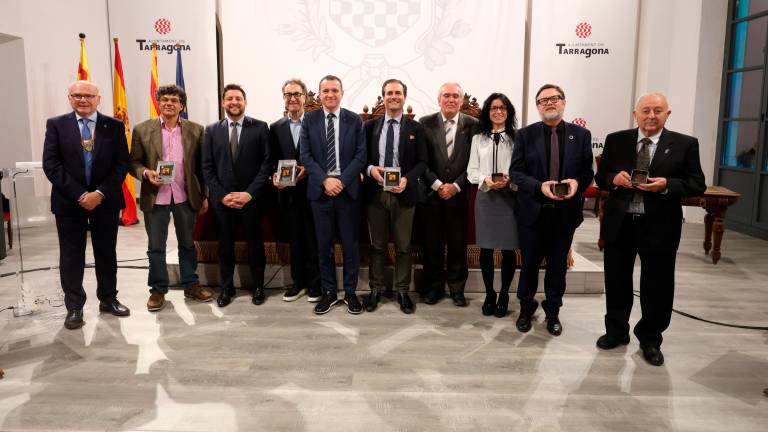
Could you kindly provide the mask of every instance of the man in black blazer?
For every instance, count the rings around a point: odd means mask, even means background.
[[[529,332],[533,314],[538,306],[535,296],[537,291],[539,270],[542,258],[546,259],[544,284],[545,298],[541,305],[545,312],[548,332],[557,337],[562,331],[559,313],[566,286],[567,257],[576,228],[582,223],[583,192],[593,181],[591,133],[582,127],[564,121],[563,116],[566,103],[564,92],[560,87],[552,84],[546,84],[538,90],[535,99],[537,108],[542,120],[519,130],[516,135],[510,171],[510,176],[518,187],[516,195],[515,214],[518,225],[522,259],[517,296],[520,302],[520,314],[516,323],[519,332]],[[557,183],[565,190],[558,194],[551,190]]]
[[[633,269],[638,254],[641,262],[640,295],[642,317],[634,327],[645,361],[658,367],[663,364],[664,358],[660,348],[663,332],[670,324],[674,293],[674,272],[682,225],[681,197],[700,195],[706,191],[705,179],[701,170],[697,138],[666,130],[664,126],[670,112],[666,98],[660,94],[651,94],[640,97],[633,113],[639,128],[616,132],[608,135],[596,177],[599,188],[611,192],[604,208],[604,217],[601,228],[601,237],[605,242],[604,264],[606,297],[605,334],[596,341],[600,349],[611,349],[629,342],[629,318],[633,302]]]
[[[386,111],[383,117],[369,120],[364,125],[368,158],[365,180],[367,216],[371,242],[369,276],[371,292],[364,302],[366,311],[374,311],[380,300],[381,293],[384,289],[384,270],[390,231],[394,238],[395,250],[394,283],[401,311],[407,314],[413,313],[414,305],[408,294],[411,278],[412,259],[411,254],[411,236],[416,203],[418,199],[418,180],[426,168],[427,153],[423,126],[402,114],[407,94],[407,86],[398,79],[388,79],[382,86],[382,95]],[[385,191],[385,168],[399,168],[400,178],[396,185],[389,185]]]
[[[96,111],[100,101],[99,88],[89,81],[77,81],[69,86],[68,99],[74,112],[47,119],[43,153],[43,169],[52,186],[51,197],[51,209],[55,216],[60,248],[60,280],[64,293],[67,312],[64,325],[68,329],[80,328],[84,323],[82,310],[86,300],[86,293],[82,285],[84,272],[87,231],[91,232],[97,282],[97,296],[100,302],[98,310],[118,316],[127,316],[131,311],[117,300],[116,276],[117,272],[116,249],[119,213],[125,206],[121,186],[130,166],[124,123]]]
[[[441,86],[438,95],[440,112],[422,117],[419,122],[425,127],[428,161],[422,180],[428,189],[427,196],[421,205],[422,223],[424,234],[424,265],[425,285],[422,292],[425,303],[434,305],[444,296],[446,282],[454,305],[461,307],[467,306],[464,290],[468,274],[467,261],[468,183],[466,171],[469,159],[472,139],[478,124],[476,119],[459,112],[463,102],[464,92],[458,83],[448,82]],[[447,245],[447,263],[444,257]]]
[[[265,301],[264,284],[265,258],[264,245],[261,230],[260,206],[266,183],[270,177],[271,165],[269,151],[269,131],[265,122],[244,115],[247,102],[244,90],[237,84],[227,84],[222,95],[222,106],[227,114],[225,118],[206,127],[202,147],[202,165],[203,175],[210,192],[211,204],[218,220],[219,264],[221,291],[217,300],[218,307],[226,307],[235,295],[233,280],[235,262],[234,247],[237,224],[242,223],[248,250],[249,265],[253,281],[252,304],[259,305]]]
[[[319,91],[322,108],[305,114],[300,137],[300,161],[308,172],[307,196],[311,203],[316,230],[323,297],[314,310],[316,314],[325,314],[338,302],[335,259],[334,254],[334,241],[337,230],[342,243],[344,259],[343,272],[344,299],[349,313],[358,314],[362,312],[362,307],[355,293],[357,284],[359,268],[359,237],[361,181],[360,176],[366,161],[365,139],[361,119],[358,115],[340,107],[343,91],[341,79],[332,75],[327,75],[320,80]]]
[[[295,301],[305,293],[309,302],[319,302],[322,296],[315,230],[310,203],[307,197],[307,170],[301,165],[297,165],[296,186],[286,186],[278,184],[276,172],[272,178],[273,185],[278,189],[278,199],[281,216],[281,225],[285,225],[289,237],[292,286],[287,289],[283,296],[284,301]],[[276,170],[278,160],[298,160],[300,140],[307,90],[306,85],[300,79],[290,79],[284,83],[282,89],[287,115],[270,125],[270,150],[273,170]]]

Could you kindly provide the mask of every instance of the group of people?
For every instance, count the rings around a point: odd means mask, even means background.
[[[73,112],[47,120],[42,167],[53,185],[51,203],[59,235],[61,280],[67,310],[65,328],[81,328],[86,297],[82,284],[87,230],[92,234],[100,311],[126,317],[131,311],[117,300],[115,254],[119,211],[124,205],[121,185],[127,172],[141,181],[140,205],[148,238],[148,311],[162,310],[169,283],[165,259],[168,228],[172,214],[178,244],[180,279],[186,297],[202,302],[213,301],[214,291],[199,284],[193,229],[196,216],[212,208],[217,220],[220,285],[216,304],[224,308],[234,299],[235,235],[242,225],[252,279],[251,296],[255,306],[264,303],[265,254],[260,221],[268,188],[277,187],[279,212],[289,235],[292,285],[284,292],[283,301],[294,301],[305,295],[317,314],[325,314],[341,302],[351,314],[376,311],[384,292],[393,289],[402,313],[414,313],[415,305],[409,294],[412,270],[411,239],[415,215],[423,216],[425,279],[419,293],[425,304],[436,304],[448,293],[455,306],[466,307],[468,205],[470,184],[479,185],[474,209],[481,270],[486,293],[481,310],[484,315],[506,316],[518,252],[522,259],[517,294],[520,306],[516,327],[521,333],[532,330],[540,266],[545,267],[543,310],[548,332],[556,337],[564,331],[559,315],[566,284],[567,259],[575,231],[582,222],[583,191],[595,181],[601,190],[609,191],[601,234],[605,242],[606,333],[597,340],[597,347],[608,350],[629,343],[629,317],[633,301],[633,268],[636,255],[641,259],[640,298],[642,317],[634,329],[645,359],[652,365],[663,365],[662,333],[670,323],[674,285],[674,268],[682,221],[680,197],[701,194],[705,189],[696,139],[664,128],[670,110],[663,94],[651,94],[640,97],[633,113],[639,127],[609,134],[596,175],[594,171],[590,131],[564,120],[566,94],[558,85],[544,84],[534,97],[542,121],[517,129],[515,108],[506,95],[494,92],[484,102],[479,120],[460,112],[465,93],[457,82],[446,82],[438,90],[439,112],[413,120],[403,113],[408,88],[400,79],[388,79],[381,86],[385,114],[367,121],[341,106],[344,91],[341,79],[330,74],[319,80],[318,95],[322,108],[304,113],[308,91],[301,79],[289,79],[282,86],[286,115],[272,125],[245,115],[247,96],[241,85],[227,84],[220,100],[226,117],[206,127],[180,117],[187,99],[183,89],[172,84],[158,88],[159,117],[135,125],[129,154],[123,123],[98,112],[99,88],[82,80],[70,85],[68,96]],[[362,213],[370,234],[370,291],[361,301],[356,294],[360,264],[359,236]],[[338,297],[334,243],[338,235],[343,249],[343,299]],[[384,282],[389,239],[394,239],[394,274],[391,288]],[[296,161],[291,183],[283,182],[276,171],[279,161]],[[500,290],[494,290],[494,251],[501,251]]]

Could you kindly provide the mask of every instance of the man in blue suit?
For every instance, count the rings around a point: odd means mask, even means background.
[[[204,180],[210,191],[211,205],[216,215],[219,247],[219,269],[221,289],[217,302],[219,307],[226,307],[236,295],[233,280],[235,264],[235,236],[237,225],[242,224],[248,250],[248,260],[253,281],[252,304],[259,305],[265,301],[264,274],[266,262],[261,228],[260,207],[266,184],[270,176],[271,166],[269,151],[268,127],[266,123],[245,115],[245,110],[247,103],[244,89],[236,84],[229,84],[224,87],[221,101],[227,117],[206,127],[202,147],[202,169]]]
[[[68,98],[73,112],[47,120],[43,154],[43,169],[52,186],[51,197],[51,209],[55,216],[59,240],[60,258],[60,280],[64,293],[67,312],[64,325],[68,329],[79,329],[84,323],[82,310],[86,300],[86,293],[82,285],[84,272],[87,231],[91,232],[95,264],[99,310],[118,316],[127,316],[131,311],[117,300],[116,276],[117,272],[116,249],[119,213],[125,206],[121,186],[129,168],[129,158],[124,123],[96,111],[100,98],[98,87],[87,81],[77,81],[69,86]]]
[[[307,196],[311,203],[316,230],[323,297],[314,310],[316,314],[325,314],[338,302],[334,252],[334,240],[337,228],[342,243],[344,260],[343,273],[344,299],[349,313],[358,314],[362,312],[362,307],[355,293],[359,269],[359,235],[361,180],[360,175],[366,161],[366,151],[362,120],[358,115],[340,107],[343,91],[341,79],[332,75],[327,75],[320,80],[319,92],[322,108],[305,114],[300,137],[300,159],[308,173]]]
[[[520,302],[520,314],[515,326],[521,332],[530,331],[532,316],[539,305],[534,298],[537,290],[539,268],[542,258],[546,258],[546,266],[544,284],[546,298],[542,304],[546,317],[548,333],[558,337],[562,332],[562,325],[559,319],[559,313],[566,284],[567,256],[576,229],[582,222],[583,191],[591,184],[593,178],[591,140],[591,133],[586,129],[564,121],[563,116],[566,103],[564,92],[560,87],[552,84],[546,84],[538,90],[535,98],[538,111],[542,120],[519,130],[516,136],[510,174],[517,187],[515,213],[518,225],[522,255],[521,272],[517,295]],[[565,190],[558,192],[555,186],[559,184]]]

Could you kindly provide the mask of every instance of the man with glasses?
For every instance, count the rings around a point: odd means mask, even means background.
[[[531,329],[533,315],[539,305],[535,298],[538,286],[539,268],[543,258],[546,262],[544,282],[545,300],[541,303],[546,315],[546,329],[554,336],[560,336],[563,328],[558,316],[566,286],[567,257],[576,228],[582,223],[583,191],[591,184],[593,177],[591,139],[591,133],[586,129],[563,120],[566,103],[564,92],[558,85],[545,84],[536,93],[535,102],[542,120],[519,130],[516,136],[510,171],[510,176],[518,186],[515,208],[522,258],[517,296],[520,302],[520,313],[516,323],[517,330],[524,333]]]
[[[131,311],[118,301],[116,283],[117,268],[116,253],[119,213],[125,205],[121,187],[129,165],[128,149],[123,122],[96,111],[100,101],[99,88],[89,81],[77,81],[69,86],[68,98],[73,112],[47,120],[43,154],[43,169],[52,186],[51,197],[51,210],[55,217],[59,241],[60,276],[67,312],[64,325],[68,330],[83,327],[83,307],[87,298],[83,283],[87,231],[91,232],[97,284],[96,293],[99,300],[99,311],[127,317]]]
[[[169,223],[172,214],[178,243],[178,254],[180,274],[180,283],[184,288],[185,297],[204,302],[211,301],[213,296],[212,291],[199,285],[196,250],[193,240],[193,230],[197,214],[207,212],[208,204],[203,181],[201,158],[201,150],[203,139],[203,126],[181,118],[180,114],[186,106],[186,92],[175,84],[159,87],[156,96],[160,109],[160,118],[147,120],[135,126],[132,137],[131,160],[131,174],[141,181],[140,207],[144,214],[144,221],[148,239],[149,275],[150,296],[147,305],[148,311],[160,311],[165,305],[165,296],[168,291],[169,280],[166,264],[166,247]]]
[[[306,293],[307,301],[315,303],[321,300],[321,293],[319,266],[315,232],[310,203],[307,197],[307,169],[297,162],[295,182],[295,186],[287,186],[279,183],[277,173],[273,174],[272,181],[277,190],[281,216],[281,226],[285,227],[289,240],[292,284],[283,295],[283,301],[291,302],[296,300]],[[283,85],[282,90],[287,115],[270,125],[270,149],[273,170],[277,169],[278,160],[298,160],[300,140],[307,90],[306,86],[299,78],[288,79]]]
[[[235,296],[234,276],[235,260],[235,236],[238,225],[242,225],[248,250],[248,261],[253,285],[251,302],[255,305],[260,305],[265,301],[264,276],[266,261],[261,226],[261,214],[266,183],[270,176],[269,136],[267,123],[245,115],[247,101],[244,89],[236,84],[229,84],[224,87],[221,104],[226,114],[225,118],[206,127],[202,150],[202,165],[205,182],[210,191],[211,205],[218,221],[217,228],[219,249],[219,270],[221,290],[217,302],[219,307],[226,307]]]

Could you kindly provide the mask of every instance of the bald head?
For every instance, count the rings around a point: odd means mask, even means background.
[[[88,117],[94,113],[99,105],[100,99],[98,86],[93,83],[88,81],[81,80],[71,83],[68,87],[68,98],[71,106],[76,113],[82,117]]]
[[[639,130],[644,136],[649,137],[657,134],[663,129],[668,118],[671,113],[666,97],[662,94],[658,93],[650,93],[640,97],[637,102],[634,110],[633,115],[638,125]]]

